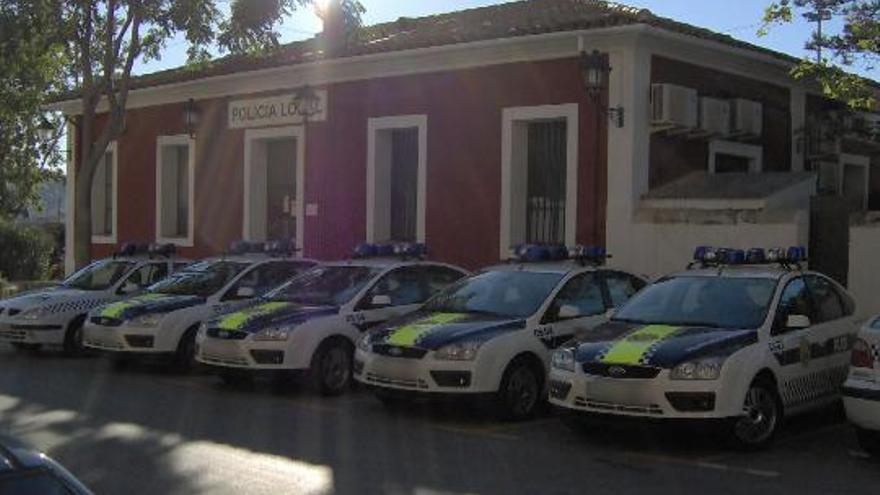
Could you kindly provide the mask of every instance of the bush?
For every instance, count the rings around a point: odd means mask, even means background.
[[[12,222],[0,221],[0,276],[12,281],[25,280],[44,280],[51,276],[51,269],[55,247],[53,240],[47,232],[41,228]]]

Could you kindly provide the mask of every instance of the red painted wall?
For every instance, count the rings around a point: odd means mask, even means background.
[[[307,132],[305,202],[318,204],[318,217],[305,217],[305,255],[322,259],[335,259],[347,256],[353,246],[365,238],[367,118],[412,114],[428,114],[427,241],[432,257],[474,268],[497,261],[500,225],[502,109],[506,107],[579,103],[580,126],[577,242],[604,243],[606,155],[604,133],[604,119],[596,119],[595,107],[584,91],[576,58],[552,61],[503,65],[460,71],[343,83],[329,86],[328,121],[310,123]],[[195,199],[195,247],[182,252],[193,257],[217,252],[242,235],[243,131],[227,129],[227,104],[231,98],[198,102],[203,118],[197,132]],[[125,134],[119,141],[119,241],[154,239],[156,136],[184,133],[181,116],[183,103],[129,111]],[[95,255],[105,254],[108,249],[96,246]]]

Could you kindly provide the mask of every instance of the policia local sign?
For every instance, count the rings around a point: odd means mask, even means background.
[[[295,94],[233,101],[229,102],[228,125],[230,129],[296,124],[301,123],[303,119],[298,112]],[[327,90],[318,90],[315,92],[319,98],[318,113],[310,117],[310,121],[321,121],[326,120]]]

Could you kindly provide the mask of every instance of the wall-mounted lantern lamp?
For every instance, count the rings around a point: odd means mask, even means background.
[[[183,110],[183,118],[185,126],[190,138],[194,138],[196,129],[200,121],[201,114],[199,109],[194,100],[191,97],[186,103]]]
[[[56,130],[55,126],[44,117],[41,117],[41,121],[37,128],[37,133],[38,137],[42,143],[47,144],[50,142],[55,135]]]
[[[611,67],[606,56],[602,55],[597,49],[588,54],[585,50],[581,53],[580,68],[585,87],[588,94],[594,102],[599,102],[603,92],[607,89]],[[603,109],[603,113],[607,114],[609,119],[616,127],[620,128],[624,126],[624,108],[620,106]]]
[[[311,86],[307,85],[299,89],[294,96],[294,106],[296,114],[302,117],[305,121],[317,114],[321,112],[320,103],[320,98],[316,91]]]

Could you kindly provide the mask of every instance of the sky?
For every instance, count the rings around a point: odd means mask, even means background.
[[[764,9],[772,0],[629,0],[621,2],[631,6],[649,9],[655,14],[727,34],[740,39],[799,57],[808,55],[803,46],[814,26],[798,17],[793,24],[774,27],[767,36],[760,37],[756,35]],[[366,25],[395,20],[400,17],[415,17],[495,4],[504,3],[504,0],[360,0],[367,10],[363,18]],[[310,9],[300,9],[278,29],[284,42],[312,37],[321,30],[321,22]],[[184,40],[176,39],[170,41],[162,60],[138,65],[134,70],[138,73],[146,73],[182,65],[186,61]],[[877,69],[871,72],[856,69],[856,71],[876,79],[880,79]],[[834,30],[835,24],[830,24],[829,29]]]

